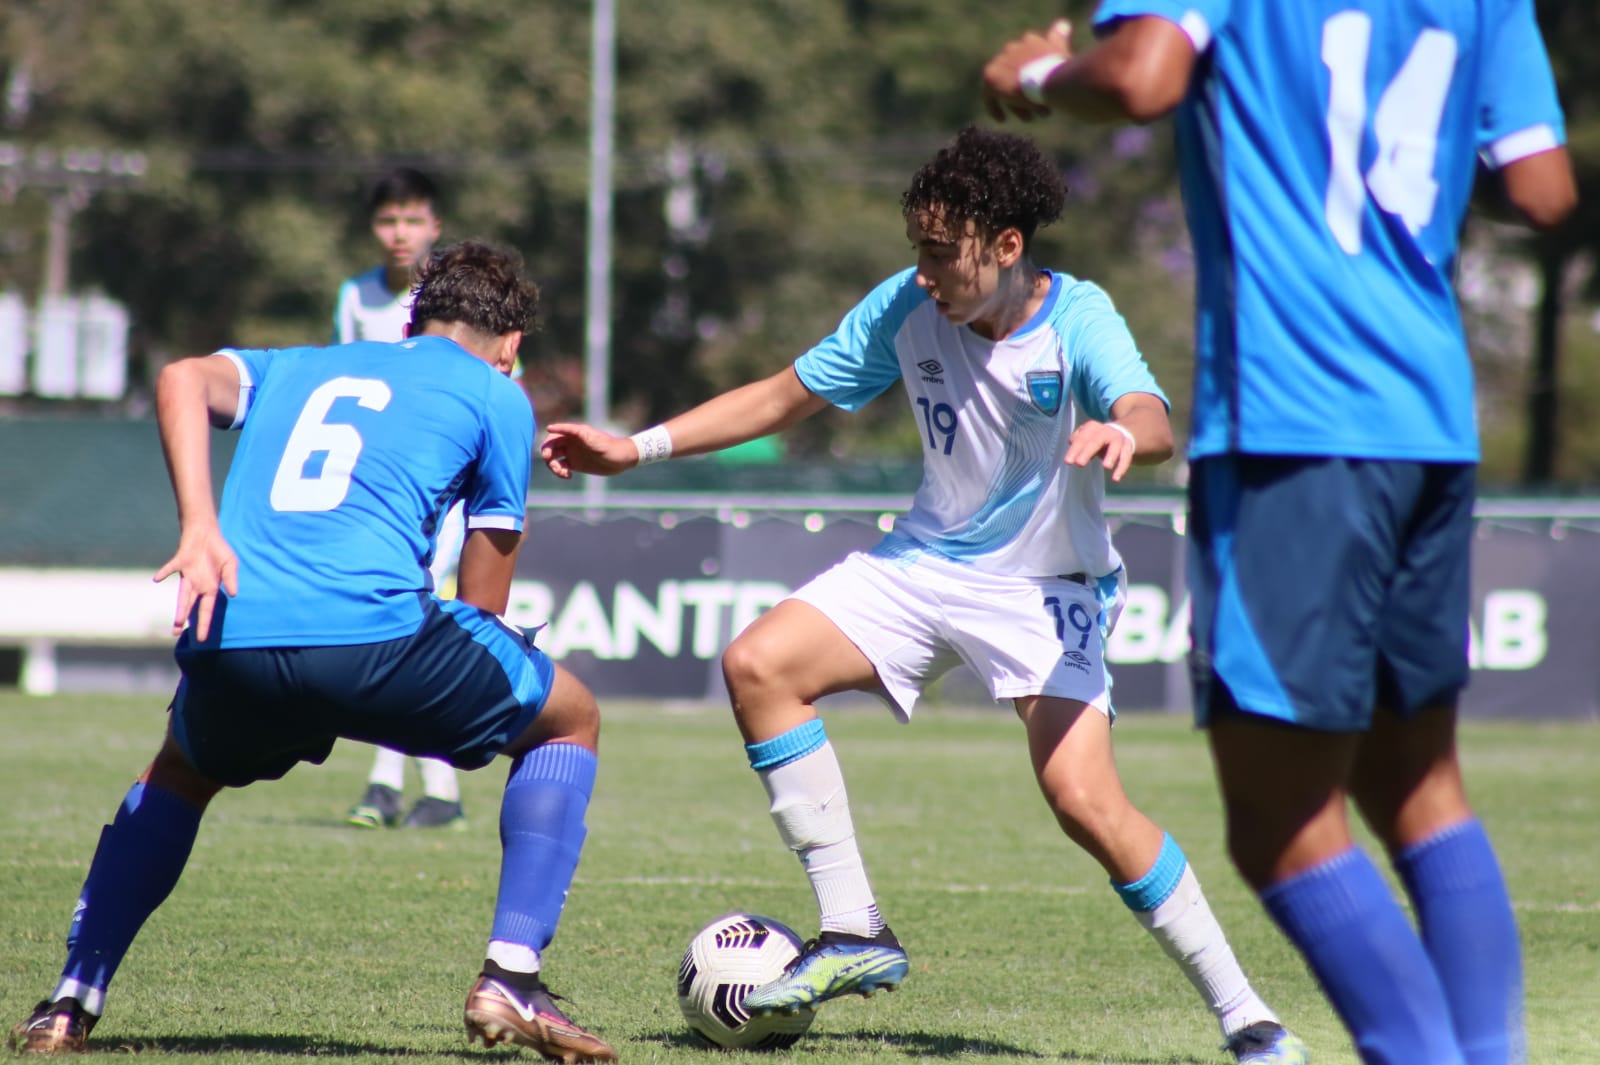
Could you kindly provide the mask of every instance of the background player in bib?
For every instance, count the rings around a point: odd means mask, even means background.
[[[1497,859],[1465,796],[1455,745],[1456,697],[1468,678],[1469,551],[1477,446],[1471,369],[1451,282],[1460,230],[1480,157],[1496,171],[1510,204],[1535,225],[1555,225],[1576,201],[1561,113],[1530,0],[1106,0],[1095,19],[1104,40],[1084,57],[1071,56],[1066,25],[1011,41],[985,70],[990,111],[1030,118],[1055,108],[1083,118],[1150,120],[1175,107],[1183,189],[1199,267],[1190,519],[1196,716],[1209,730],[1235,864],[1309,963],[1367,1062],[1488,1065],[1524,1060],[1519,936]],[[1417,914],[1420,937],[1348,830],[1349,797],[1386,848]]]
[[[969,128],[915,174],[901,204],[918,265],[887,279],[846,316],[836,332],[773,377],[734,390],[629,439],[576,424],[553,424],[540,450],[554,473],[610,474],[673,455],[709,453],[786,427],[833,404],[852,411],[902,381],[926,443],[924,480],[910,509],[872,551],[854,554],[803,587],[740,634],[724,654],[724,673],[747,753],[769,794],[780,837],[799,855],[817,897],[822,932],[784,976],[746,997],[753,1012],[794,1012],[844,994],[895,988],[908,971],[907,956],[879,913],[857,845],[840,766],[813,704],[819,696],[849,690],[877,691],[907,721],[924,687],[963,660],[985,680],[995,700],[1010,700],[1023,723],[1038,784],[1066,834],[1105,867],[1118,894],[1200,991],[1237,1060],[1252,1063],[1303,1063],[1305,1049],[1251,990],[1179,846],[1127,800],[1112,757],[1110,689],[1102,647],[1120,606],[1124,574],[1101,508],[1105,473],[1119,481],[1131,464],[1162,462],[1173,450],[1165,400],[1110,299],[1095,285],[1037,267],[1027,252],[1035,230],[1058,219],[1066,193],[1058,170],[1029,139]]]
[[[420,171],[402,166],[385,174],[372,185],[367,202],[372,233],[384,256],[383,264],[343,282],[338,292],[332,343],[345,344],[360,340],[403,341],[410,320],[414,274],[440,236],[439,193],[434,181]],[[465,826],[456,771],[446,760],[427,758],[416,759],[423,793],[408,813],[403,808],[406,755],[380,746],[374,755],[365,792],[348,814],[350,824],[374,828],[403,822],[408,827]],[[450,595],[466,531],[460,505],[449,510],[439,528],[435,552],[429,568],[436,591]]]
[[[518,1043],[567,1060],[615,1060],[612,1048],[565,1017],[540,979],[541,953],[553,936],[578,861],[596,766],[599,715],[590,691],[497,617],[505,608],[522,534],[535,424],[526,396],[507,376],[524,333],[536,325],[537,293],[515,253],[470,241],[434,252],[420,274],[409,341],[267,351],[231,350],[173,363],[157,381],[158,422],[179,508],[180,545],[155,577],[179,573],[176,656],[182,672],[163,745],[102,835],[69,928],[67,961],[53,995],[12,1031],[12,1043],[27,1052],[81,1050],[104,1007],[108,985],[135,935],[179,880],[209,801],[222,789],[281,777],[300,761],[321,763],[341,737],[377,743],[473,769],[504,753],[513,759],[501,807],[502,866],[493,927],[482,971],[469,993],[464,1014],[469,1038]],[[432,595],[427,570],[438,521],[458,496],[465,500],[468,530],[456,601]],[[208,421],[242,430],[217,514],[211,490]]]

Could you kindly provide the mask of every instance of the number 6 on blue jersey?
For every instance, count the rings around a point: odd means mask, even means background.
[[[325,421],[336,399],[353,397],[362,407],[379,412],[387,407],[393,395],[389,386],[380,379],[337,377],[312,391],[290,434],[272,484],[270,499],[273,509],[282,512],[317,512],[333,510],[343,502],[350,488],[352,471],[364,444],[359,432],[353,425]],[[316,452],[326,453],[324,461],[316,475],[307,477],[303,470]]]

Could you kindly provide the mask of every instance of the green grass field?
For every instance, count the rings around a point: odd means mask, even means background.
[[[624,1062],[763,1062],[1052,1061],[1161,1065],[1223,1063],[1217,1030],[1186,982],[1125,911],[1096,865],[1059,835],[1032,783],[1018,723],[1002,710],[931,709],[906,728],[870,708],[841,708],[826,715],[849,780],[858,833],[882,908],[912,956],[912,973],[898,994],[831,1003],[797,1047],[771,1056],[704,1051],[688,1037],[674,998],[675,970],[687,939],[710,918],[736,907],[768,913],[814,935],[814,903],[799,867],[778,840],[725,708],[633,703],[609,706],[587,848],[545,973],[578,1020],[615,1042]],[[464,1043],[460,1008],[490,927],[498,864],[497,818],[501,765],[462,777],[470,825],[464,834],[346,828],[341,815],[363,787],[368,749],[342,744],[324,767],[300,766],[283,781],[218,796],[181,884],[144,930],[119,973],[94,1041],[101,1050],[136,1049],[145,1058],[219,1062],[323,1055],[362,1062],[482,1059]],[[1506,864],[1526,945],[1528,1023],[1533,1063],[1600,1064],[1600,725],[1478,725],[1465,729],[1464,747],[1475,797]],[[155,748],[164,720],[159,699],[25,698],[0,694],[0,776],[5,812],[0,821],[0,1007],[8,1026],[50,990],[62,959],[62,936],[101,826]],[[1227,865],[1204,740],[1179,719],[1126,714],[1118,728],[1119,759],[1130,794],[1183,844],[1257,989],[1308,1042],[1319,1065],[1353,1065],[1352,1047],[1304,968]]]

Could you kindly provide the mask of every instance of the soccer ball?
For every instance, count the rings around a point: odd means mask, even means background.
[[[693,937],[685,952],[679,970],[677,988],[680,1008],[691,1029],[710,1043],[725,1048],[775,1049],[790,1046],[811,1026],[816,1014],[806,1009],[791,1015],[751,1016],[742,1005],[747,993],[781,975],[788,964],[799,955],[803,945],[797,933],[773,918],[735,911],[710,923]]]

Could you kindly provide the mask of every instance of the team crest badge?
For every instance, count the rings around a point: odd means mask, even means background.
[[[1053,416],[1059,412],[1063,396],[1063,380],[1062,373],[1058,371],[1031,371],[1026,374],[1026,383],[1030,399],[1035,407],[1046,415]]]

